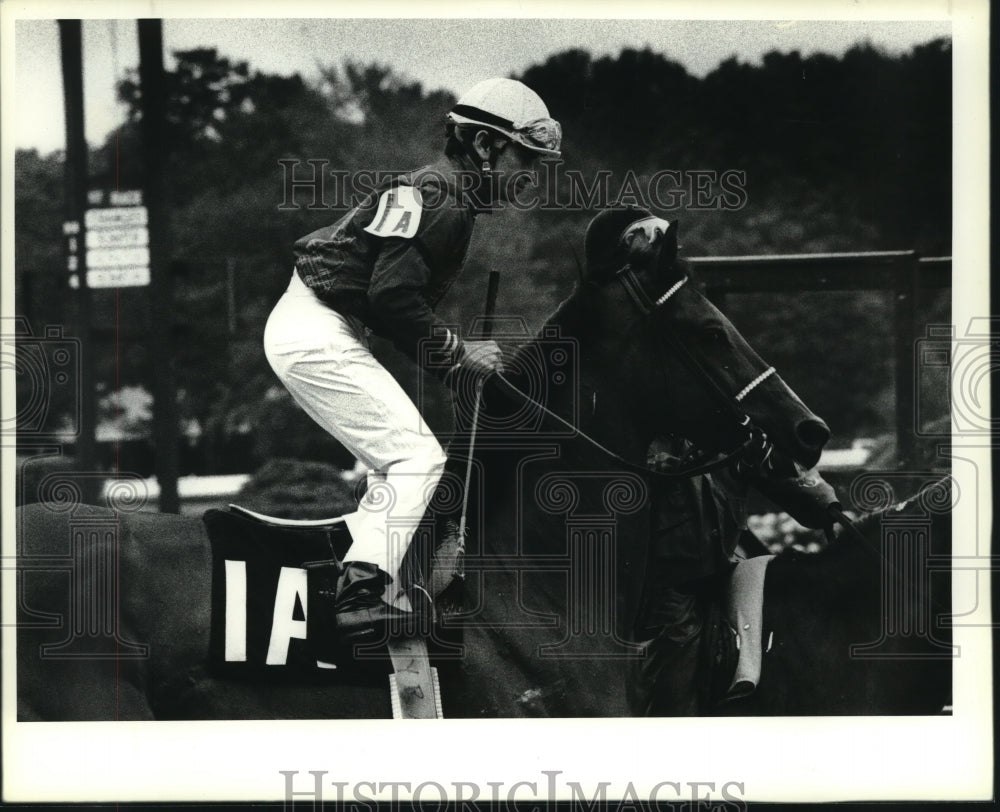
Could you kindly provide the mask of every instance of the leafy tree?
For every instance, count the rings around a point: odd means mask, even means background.
[[[662,169],[741,170],[746,176],[746,203],[737,210],[694,208],[689,199],[663,215],[681,221],[682,255],[695,256],[901,249],[943,256],[950,253],[951,51],[947,40],[936,40],[895,58],[863,43],[840,57],[772,52],[757,66],[730,59],[699,80],[663,53],[631,49],[598,58],[579,48],[555,54],[521,74],[565,127],[564,166],[590,180],[599,169],[612,172],[611,192],[619,189],[628,171],[641,180]],[[295,239],[338,218],[344,205],[307,208],[308,196],[298,195],[296,208],[285,208],[285,159],[327,161],[326,170],[406,170],[436,158],[444,136],[443,116],[455,99],[400,76],[390,66],[353,63],[324,67],[318,81],[264,74],[206,47],[177,52],[167,79],[167,187],[174,280],[174,348],[183,417],[202,425],[208,467],[223,467],[233,443],[254,441],[253,463],[290,452],[339,461],[336,444],[323,445],[319,430],[284,396],[265,360],[260,339],[268,312],[287,284]],[[893,422],[886,299],[863,292],[832,295],[732,296],[725,304],[737,324],[805,397],[822,408],[840,438],[887,429]],[[499,311],[522,316],[532,331],[573,288],[586,225],[595,207],[558,210],[504,211],[481,216],[464,272],[442,305],[443,316],[464,326],[482,309],[487,271],[503,271]],[[21,151],[16,155],[17,309],[37,323],[70,323],[61,237],[63,156]],[[151,383],[144,334],[148,311],[145,291],[124,289],[116,296],[96,296],[97,324],[122,326],[118,358],[103,352],[98,372],[103,389]],[[119,86],[130,117],[91,157],[94,184],[128,188],[142,185],[139,139],[141,89],[132,73]],[[448,428],[448,395],[433,386],[425,399],[433,427]],[[416,372],[385,345],[377,353],[414,393],[420,386]],[[926,318],[948,318],[947,297],[938,297]]]

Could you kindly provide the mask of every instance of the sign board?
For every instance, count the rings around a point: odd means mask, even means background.
[[[114,248],[92,249],[87,251],[86,263],[88,268],[101,268],[120,267],[134,265],[148,265],[150,259],[148,246],[130,248]]]
[[[101,207],[110,206],[114,207],[131,206],[142,206],[142,190],[115,190],[95,189],[88,192],[88,204],[93,207]]]
[[[143,286],[150,285],[150,271],[148,266],[131,266],[127,267],[91,270],[87,272],[88,287],[95,288],[105,288]]]
[[[85,212],[85,223],[86,229],[102,229],[126,226],[145,226],[148,221],[148,213],[146,208],[142,206],[128,207],[89,209]]]
[[[148,231],[145,227],[137,226],[138,227],[119,228],[99,230],[90,230],[86,232],[87,249],[106,248],[138,247],[148,245]]]
[[[116,288],[142,286],[147,286],[150,282],[150,272],[148,266],[133,266],[129,267],[100,269],[87,271],[87,288]],[[75,289],[79,287],[79,279],[77,274],[73,274],[70,278],[69,283],[71,288]]]
[[[85,264],[81,259],[80,221],[67,221],[63,223],[70,287],[79,289],[81,265],[86,267],[86,285],[90,288],[108,288],[142,286],[150,284],[148,215],[141,190],[117,190],[95,189],[89,191],[87,197],[90,207],[84,213],[85,251]]]

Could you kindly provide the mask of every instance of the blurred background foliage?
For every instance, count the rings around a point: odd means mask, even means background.
[[[683,256],[915,249],[923,256],[951,255],[951,46],[938,39],[895,58],[863,43],[840,57],[772,52],[757,66],[729,59],[700,79],[666,56],[648,49],[599,58],[579,49],[558,53],[518,76],[542,96],[566,133],[563,170],[578,170],[586,180],[610,170],[612,197],[630,172],[641,180],[662,169],[745,172],[745,205],[736,210],[679,208],[655,212],[679,221]],[[177,65],[168,74],[167,205],[170,213],[174,296],[173,356],[188,447],[181,473],[223,473],[252,470],[277,457],[350,465],[350,459],[296,407],[266,364],[260,338],[269,311],[289,281],[293,240],[341,216],[330,175],[318,206],[300,185],[294,207],[285,207],[286,160],[299,161],[295,177],[309,177],[309,160],[325,161],[325,171],[406,170],[436,159],[444,139],[443,115],[456,100],[445,92],[429,92],[383,65],[326,66],[319,81],[264,74],[208,48],[174,53]],[[726,309],[736,325],[834,431],[833,447],[893,430],[890,296],[873,292],[789,294],[727,296]],[[530,333],[573,290],[585,227],[596,209],[504,210],[479,219],[465,271],[440,308],[444,318],[467,326],[483,305],[488,270],[503,271],[498,312],[522,316]],[[21,150],[16,154],[16,311],[36,326],[73,323],[61,233],[63,214],[63,155]],[[94,310],[99,342],[97,388],[103,397],[126,387],[152,388],[146,334],[149,312],[146,289],[95,292]],[[129,189],[142,186],[138,132],[140,89],[133,74],[118,85],[129,119],[91,154],[92,187]],[[434,385],[418,395],[434,429],[448,429],[447,394]],[[379,356],[416,393],[417,372],[390,348],[380,344]],[[949,321],[949,296],[943,294],[921,303],[921,318],[932,324]],[[152,462],[138,450],[127,462],[147,474]]]

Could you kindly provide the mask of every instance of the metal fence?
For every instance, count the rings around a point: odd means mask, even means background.
[[[743,293],[818,291],[855,291],[870,290],[893,292],[893,319],[895,387],[895,421],[898,456],[902,463],[912,459],[915,451],[916,398],[914,378],[916,341],[921,337],[922,328],[917,315],[917,303],[922,292],[949,289],[952,284],[951,258],[922,258],[914,251],[876,252],[689,258],[710,299],[722,306],[727,293]]]

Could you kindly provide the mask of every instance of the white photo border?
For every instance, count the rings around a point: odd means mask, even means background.
[[[489,782],[502,782],[504,794],[519,781],[534,782],[541,800],[553,779],[565,799],[570,781],[578,781],[590,797],[599,782],[608,781],[607,798],[623,797],[629,784],[641,798],[658,782],[703,783],[715,801],[726,784],[734,801],[959,800],[988,798],[992,792],[991,630],[987,595],[983,625],[955,627],[953,640],[962,650],[955,668],[953,716],[741,719],[461,720],[399,724],[389,721],[20,723],[16,721],[14,628],[13,515],[13,449],[4,448],[3,493],[3,798],[5,802],[216,801],[283,801],[287,785],[282,771],[292,771],[295,791],[309,792],[313,771],[323,771],[325,801],[336,800],[335,782],[361,783],[374,781],[435,782],[449,789],[462,782],[483,787],[480,799],[489,799]],[[653,17],[698,19],[951,20],[953,33],[955,107],[954,176],[953,324],[963,325],[982,315],[989,298],[989,258],[988,3],[975,1],[906,3],[905,15],[893,2],[693,2],[559,3],[364,3],[345,15],[329,3],[161,2],[69,2],[3,3],[0,75],[3,107],[2,268],[14,268],[13,145],[8,125],[17,89],[14,79],[14,21],[27,18],[168,16],[173,17],[417,16],[566,17]],[[969,513],[966,500],[955,517],[955,555],[981,555],[976,539],[989,539],[992,515]],[[978,492],[991,495],[989,447],[962,448],[978,473]],[[12,316],[13,272],[2,275],[3,312]],[[14,393],[9,370],[4,370],[3,413],[12,414]],[[531,801],[532,787],[522,784],[514,797]],[[955,478],[966,477],[968,466],[955,465]],[[429,788],[425,799],[435,803],[439,797]]]

